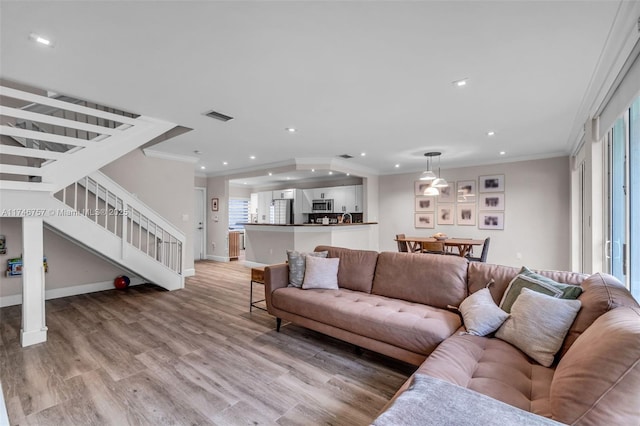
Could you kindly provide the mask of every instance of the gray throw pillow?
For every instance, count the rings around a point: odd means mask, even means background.
[[[302,289],[338,289],[338,282],[337,278],[340,258],[323,258],[310,256],[306,256],[306,268],[303,282]]]
[[[527,272],[518,274],[510,283],[505,292],[500,303],[500,308],[509,313],[513,304],[520,294],[523,288],[527,288],[553,297],[565,299],[577,299],[582,291],[582,287],[567,284],[559,283],[547,278],[534,273],[523,267]]]
[[[287,257],[289,268],[289,287],[297,287],[301,289],[305,272],[305,260],[306,256],[312,256],[326,258],[328,255],[328,251],[314,252],[304,253],[287,249]]]
[[[498,307],[495,303],[488,288],[484,288],[469,296],[461,303],[459,310],[462,315],[464,324],[468,334],[479,336],[485,336],[497,330],[510,315]]]
[[[521,293],[512,306],[511,315],[498,330],[495,336],[513,345],[528,355],[542,365],[548,368],[553,363],[555,355],[560,348],[568,331],[574,320],[581,306],[581,302],[577,300],[555,298],[523,287]]]

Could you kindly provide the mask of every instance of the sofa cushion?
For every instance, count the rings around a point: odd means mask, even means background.
[[[558,283],[545,277],[542,281],[537,278],[537,274],[534,276],[520,273],[509,284],[500,303],[500,308],[507,312],[511,312],[511,308],[516,300],[520,296],[522,288],[526,288],[550,296],[565,299],[574,299],[578,298],[582,291],[582,287]]]
[[[549,390],[553,374],[553,369],[541,366],[515,347],[499,339],[461,334],[456,334],[444,341],[427,359],[416,372],[426,374],[468,388],[524,410],[547,417],[551,416]]]
[[[558,354],[559,359],[564,355],[575,341],[597,318],[610,310],[620,306],[624,306],[639,307],[638,303],[633,298],[622,283],[616,278],[610,275],[601,273],[597,273],[590,276],[581,284],[583,292],[578,299],[581,301],[582,307],[568,332],[562,347]]]
[[[429,355],[437,345],[456,331],[461,325],[460,317],[456,313],[427,306],[344,289],[337,290],[303,290],[295,288],[279,288],[272,293],[272,303],[275,308],[317,321],[408,350],[418,354]]]
[[[319,252],[324,251],[328,251],[328,258],[340,257],[340,264],[338,272],[338,283],[339,287],[361,292],[371,293],[372,284],[376,267],[378,256],[378,252],[365,250],[353,250],[345,248],[326,246],[317,246],[314,251]]]
[[[578,300],[559,299],[527,288],[522,288],[521,294],[515,301],[512,307],[511,315],[498,330],[495,336],[512,344],[536,360],[542,365],[548,367],[553,363],[555,355],[559,350],[568,331],[576,316],[581,304]]]
[[[539,416],[473,391],[427,375],[415,374],[412,379],[412,384],[394,401],[392,405],[373,422],[372,426],[431,426],[454,425],[476,426],[497,425],[525,425],[530,426],[563,425],[548,418]]]
[[[467,285],[466,281],[468,261],[461,257],[430,254],[421,254],[390,252],[384,252],[379,254],[372,290],[373,294],[399,299],[445,309],[449,305],[458,306],[467,296]]]
[[[484,288],[466,298],[460,305],[459,310],[462,315],[465,328],[469,334],[480,336],[484,336],[492,333],[500,327],[510,315],[498,307],[493,300],[488,288]]]
[[[317,252],[303,253],[291,250],[286,250],[289,267],[289,286],[302,287],[306,266],[306,256],[327,257],[328,252]]]
[[[597,319],[578,337],[559,363],[550,388],[551,398],[551,408],[554,419],[569,424],[625,425],[638,424],[640,420],[640,345],[640,309],[629,307],[619,307],[604,314]]]
[[[470,262],[468,269],[468,289],[469,293],[473,293],[485,287],[486,283],[493,279],[495,283],[491,286],[490,290],[495,302],[499,304],[506,289],[513,278],[520,273],[520,268],[477,262]],[[561,271],[545,271],[535,270],[534,272],[549,278],[557,282],[562,283],[576,285],[580,285],[587,275],[578,273]]]
[[[338,258],[327,258],[308,256],[306,259],[306,269],[302,286],[303,289],[329,289],[338,290],[338,285],[337,276],[340,259]]]

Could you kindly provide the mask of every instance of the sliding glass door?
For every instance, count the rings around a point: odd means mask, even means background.
[[[606,253],[608,260],[609,272],[628,286],[636,299],[640,300],[640,98],[636,98],[631,106],[615,123],[611,131],[607,134],[608,206],[608,230]]]
[[[640,300],[640,96],[633,103],[629,111],[629,199],[630,209],[629,220],[630,224],[629,229],[630,240],[629,249],[629,272],[630,278],[629,282],[631,291],[636,300]]]

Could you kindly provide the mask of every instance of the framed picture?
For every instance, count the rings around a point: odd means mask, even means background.
[[[451,184],[449,186],[441,188],[437,188],[439,189],[438,202],[443,203],[451,203],[455,201],[454,192],[455,192]]]
[[[414,192],[415,196],[424,196],[424,192],[426,188],[430,186],[430,182],[424,181],[415,181]]]
[[[505,184],[505,177],[503,174],[499,175],[479,176],[479,193],[494,192],[504,192]]]
[[[480,196],[479,208],[482,210],[494,210],[505,211],[505,193],[487,193]]]
[[[437,213],[438,225],[454,225],[454,204],[438,204]]]
[[[435,197],[422,196],[424,197],[415,197],[415,212],[435,212]]]
[[[457,220],[457,225],[470,226],[476,226],[476,207],[475,203],[458,203],[456,212]]]
[[[457,190],[457,198],[458,202],[474,202],[476,199],[476,181],[472,180],[468,180],[464,181],[458,181],[456,186]]]
[[[217,198],[212,198],[211,205],[212,212],[213,211],[218,211],[219,207],[219,199]]]
[[[504,212],[480,212],[479,217],[478,229],[497,230],[504,230]]]
[[[422,228],[433,229],[435,226],[435,222],[434,213],[415,213],[415,228]]]

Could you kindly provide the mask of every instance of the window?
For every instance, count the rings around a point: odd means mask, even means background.
[[[244,230],[244,226],[240,224],[249,222],[249,199],[235,198],[230,198],[229,203],[229,230]]]
[[[608,205],[607,254],[609,272],[627,285],[636,299],[640,300],[640,97],[634,101],[629,109],[615,122],[613,127],[606,136],[608,160]]]

